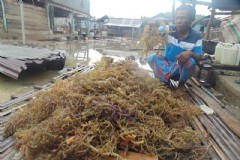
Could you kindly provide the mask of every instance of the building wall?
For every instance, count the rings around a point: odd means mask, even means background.
[[[24,16],[25,32],[26,40],[30,39],[33,40],[41,40],[48,39],[50,33],[48,25],[48,21],[46,12],[45,8],[43,8],[37,7],[32,5],[24,4]],[[22,37],[21,20],[20,3],[6,2],[5,4],[5,8],[7,23],[7,38],[14,39],[21,39]]]
[[[125,27],[111,26],[113,27],[108,27],[108,36],[119,37],[137,38],[140,38],[141,34],[142,34],[141,29],[142,28],[136,28],[132,29],[134,28]]]
[[[41,3],[43,4],[40,8],[35,5],[29,4],[24,3],[24,16],[25,30],[25,34],[26,40],[48,40],[53,38],[55,36],[51,33],[53,32],[49,28],[49,24],[53,31],[54,29],[54,23],[51,23],[52,22],[54,21],[53,15],[49,14],[51,15],[50,21],[50,24],[48,22],[47,10],[44,7],[44,3],[49,2],[51,5],[51,1],[41,1],[41,0],[37,3]],[[21,16],[20,7],[20,3],[15,0],[4,0],[5,2],[5,10],[7,22],[7,31],[3,31],[3,21],[1,16],[2,14],[0,13],[0,38],[18,39],[22,39]],[[79,12],[86,13],[86,15],[89,15],[89,0],[72,0],[66,1],[60,0],[56,0],[57,4],[62,4],[58,7],[64,6],[62,7],[65,8],[74,7],[79,9]],[[0,7],[0,11],[1,13],[1,5]],[[72,2],[74,3],[69,3]],[[50,9],[49,12],[50,13]]]
[[[90,5],[89,0],[52,0],[49,2],[53,2],[52,3],[67,7],[68,8],[70,8],[76,11],[82,12],[86,14],[89,14],[90,12]]]

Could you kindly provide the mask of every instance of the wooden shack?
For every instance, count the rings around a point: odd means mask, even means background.
[[[78,31],[82,31],[79,29],[83,26],[87,28],[86,24],[89,18],[89,10],[90,6],[89,4],[89,0],[70,0],[66,1],[62,0],[22,0],[18,1],[14,0],[0,0],[0,34],[1,38],[16,39],[21,39],[24,37],[28,40],[48,40],[54,38],[56,32],[58,33],[54,26],[54,23],[56,27],[58,17],[59,18],[65,18],[67,25],[68,25],[66,29],[69,32],[62,32],[62,34],[78,34]],[[86,25],[80,25],[84,23]]]
[[[141,19],[136,19],[118,18],[109,18],[109,21],[103,25],[107,26],[108,30],[108,36],[121,37],[135,38],[139,38],[141,35],[143,31],[142,24],[143,24],[143,20]]]

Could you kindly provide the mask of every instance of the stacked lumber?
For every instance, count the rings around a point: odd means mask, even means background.
[[[206,90],[206,89],[193,83],[191,80],[188,86],[192,93],[190,96],[193,97],[192,102],[198,104],[194,100],[194,96],[202,100],[203,103],[214,110],[214,114],[205,114],[197,116],[194,120],[200,130],[208,141],[209,143],[214,149],[221,159],[227,159],[232,160],[239,159],[240,155],[240,130],[239,126],[240,120],[238,119],[233,115],[223,106],[224,104],[219,100],[215,98],[210,96]]]

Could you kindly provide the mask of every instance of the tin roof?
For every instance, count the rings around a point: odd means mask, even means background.
[[[118,18],[109,18],[109,19],[108,23],[104,24],[107,26],[114,26],[125,27],[138,28],[142,25],[143,21],[144,20],[138,19],[134,19]]]

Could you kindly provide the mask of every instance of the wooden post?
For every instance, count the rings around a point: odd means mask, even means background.
[[[132,40],[134,36],[134,25],[132,28]]]
[[[88,16],[87,19],[87,35],[89,35],[90,31],[90,16]]]
[[[50,17],[49,16],[50,20],[50,27],[53,33],[54,29],[54,10],[55,10],[54,6],[50,5],[49,7]]]
[[[70,14],[70,18],[71,30],[71,34],[70,32],[71,36],[74,30],[74,23],[73,12],[71,12]]]
[[[51,34],[52,34],[51,24],[50,11],[50,5],[48,2],[46,6],[46,10],[48,21],[48,27]]]
[[[25,30],[24,17],[24,7],[23,2],[24,1],[20,0],[20,6],[21,18],[21,22],[22,34],[23,44],[25,44]]]
[[[3,25],[4,30],[6,33],[7,29],[7,23],[6,19],[5,6],[4,0],[1,0],[0,3],[1,1],[2,11]]]
[[[209,20],[207,28],[207,32],[205,38],[206,40],[210,40],[210,31],[211,27],[215,14],[215,8],[213,8],[211,12],[210,20]]]

